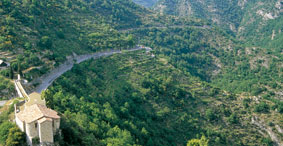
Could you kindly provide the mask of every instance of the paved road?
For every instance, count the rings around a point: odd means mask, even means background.
[[[53,82],[53,81],[59,77],[64,73],[72,69],[73,65],[76,63],[80,63],[87,60],[92,58],[96,59],[102,57],[110,56],[110,55],[118,53],[122,53],[122,51],[117,50],[113,50],[109,51],[101,52],[85,55],[69,56],[67,60],[67,61],[48,73],[30,83],[39,83],[35,90],[36,92],[40,93],[48,88]],[[128,51],[134,51],[143,49],[150,50],[152,49],[147,47],[146,48],[138,47],[137,47],[127,50]]]
[[[4,106],[8,100],[2,100],[4,101],[0,101],[0,107]]]

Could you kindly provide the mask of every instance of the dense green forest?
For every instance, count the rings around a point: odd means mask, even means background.
[[[282,70],[281,66],[283,57],[280,53],[281,49],[273,49],[273,50],[258,48],[250,48],[238,45],[240,42],[233,40],[230,35],[214,28],[208,29],[193,28],[187,27],[189,28],[177,28],[142,30],[135,32],[138,37],[143,38],[139,41],[156,49],[156,53],[162,55],[167,56],[172,64],[182,70],[185,70],[205,81],[211,82],[215,85],[225,90],[236,93],[246,92],[258,95],[259,94],[264,91],[274,89],[274,91],[278,91],[282,90]],[[228,48],[229,46],[234,48]]]
[[[152,57],[151,54],[144,51],[140,51],[121,55],[115,55],[109,58],[104,58],[97,60],[91,60],[76,66],[69,72],[56,81],[52,87],[43,94],[49,106],[63,114],[62,125],[62,137],[57,140],[62,145],[185,145],[188,140],[195,138],[201,138],[202,135],[208,137],[210,145],[258,145],[264,143],[269,144],[270,140],[263,137],[254,130],[248,122],[239,123],[244,117],[249,116],[249,111],[253,110],[253,106],[252,102],[248,103],[248,107],[244,109],[244,104],[236,105],[240,100],[236,99],[235,95],[224,93],[220,90],[215,88],[184,71],[178,69],[171,65],[166,58],[160,57]]]
[[[66,60],[66,56],[77,54],[83,54],[108,49],[126,49],[134,46],[136,42],[133,37],[118,33],[117,28],[134,27],[141,25],[139,12],[143,10],[143,14],[148,14],[147,10],[141,8],[128,1],[104,1],[100,0],[96,1],[88,1],[66,0],[55,1],[49,0],[43,1],[35,0],[31,1],[9,0],[4,0],[0,2],[0,47],[1,53],[0,58],[10,63],[11,67],[0,71],[1,75],[8,78],[14,78],[16,73],[24,73],[25,78],[30,80],[44,74],[49,70],[57,66],[61,63]],[[1,80],[1,97],[10,97],[4,95],[3,87],[11,89],[10,86]]]
[[[65,57],[76,54],[85,54],[102,50],[117,49],[126,49],[134,47],[137,43],[137,39],[130,34],[120,33],[120,31],[126,31],[131,28],[148,27],[152,27],[156,26],[161,27],[168,25],[202,25],[202,22],[193,20],[181,19],[174,17],[157,15],[149,10],[138,6],[129,0],[122,0],[108,1],[100,0],[92,1],[70,0],[60,0],[55,2],[51,0],[41,1],[36,0],[32,1],[8,0],[4,0],[0,2],[0,22],[1,26],[0,33],[0,59],[8,62],[12,67],[0,70],[0,76],[12,79],[19,73],[23,75],[29,81],[46,73],[51,69],[59,65],[67,59]],[[0,90],[1,97],[5,98],[12,97],[11,93],[5,95],[5,91]],[[11,89],[10,85],[4,87]],[[5,85],[1,80],[0,84]]]

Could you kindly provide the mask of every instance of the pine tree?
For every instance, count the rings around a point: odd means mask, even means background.
[[[18,72],[18,74],[21,76],[23,76],[20,62],[18,62],[18,68],[17,66]]]
[[[10,65],[10,71],[9,75],[10,79],[13,79],[14,78],[14,74],[13,69]]]

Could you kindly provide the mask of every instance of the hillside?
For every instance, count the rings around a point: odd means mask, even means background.
[[[229,31],[233,34],[239,39],[251,45],[270,47],[280,47],[279,42],[283,38],[281,33],[282,29],[282,24],[283,0],[273,0],[269,1],[259,0],[250,1],[236,0],[218,1],[220,0],[208,0],[204,1],[200,0],[160,0],[155,7],[155,10],[165,14],[169,14],[184,17],[194,17],[209,20],[214,23]]]
[[[0,75],[7,78],[15,78],[18,73],[22,74],[26,80],[30,82],[34,79],[39,77],[66,61],[68,56],[90,53],[110,49],[127,49],[135,46],[137,42],[137,38],[133,38],[131,34],[120,33],[120,31],[124,31],[129,29],[143,27],[163,27],[168,24],[171,25],[194,25],[194,20],[187,20],[169,16],[161,16],[137,5],[130,0],[126,0],[105,1],[101,0],[95,1],[79,1],[75,0],[57,1],[55,2],[50,0],[44,1],[30,1],[9,0],[0,2],[1,33],[0,40],[0,59],[11,65],[11,68],[0,68]],[[10,84],[4,84],[4,80],[0,80],[0,92],[1,98],[8,98],[13,96],[13,85],[11,88]],[[7,92],[6,88],[9,88],[9,92]],[[202,24],[196,21],[196,24]]]
[[[46,91],[44,96],[51,107],[62,113],[64,117],[62,124],[62,138],[61,145],[108,145],[112,143],[116,145],[184,145],[189,139],[198,138],[203,134],[209,139],[209,144],[223,146],[228,144],[237,145],[254,145],[269,144],[270,140],[263,137],[256,129],[254,125],[246,119],[257,115],[249,113],[254,109],[254,100],[249,100],[246,107],[238,97],[229,93],[225,93],[218,89],[214,88],[185,72],[178,69],[171,65],[167,59],[160,56],[152,57],[151,53],[147,53],[144,51],[139,51],[97,60],[92,60],[74,67],[71,72],[67,73],[58,79],[50,90]],[[276,117],[280,114],[270,110],[274,115],[274,125],[278,125]]]
[[[111,48],[116,49],[125,49],[135,46],[135,40],[130,36],[126,36],[122,34],[118,33],[117,29],[133,27],[137,27],[141,25],[142,15],[150,14],[149,11],[139,7],[130,1],[112,1],[107,2],[102,0],[94,1],[78,1],[74,0],[58,1],[30,1],[8,0],[0,2],[0,22],[1,26],[0,33],[0,59],[2,59],[11,65],[11,68],[1,68],[0,74],[5,77],[10,78],[15,77],[15,74],[20,72],[29,81],[44,74],[49,70],[57,66],[66,60],[66,57],[75,54],[83,54]],[[4,87],[11,88],[3,84],[4,79],[0,81],[1,86],[0,90],[1,98],[5,98],[10,97],[13,89],[7,94],[6,90],[3,90]]]
[[[20,73],[27,83],[23,83],[29,91],[34,91],[38,83],[34,82],[49,72],[56,72],[59,65],[66,64],[74,67],[68,72],[62,71],[44,82],[49,85],[54,79],[55,81],[41,96],[45,99],[48,107],[57,111],[61,117],[61,134],[56,134],[55,138],[56,144],[62,145],[135,146],[170,146],[186,145],[188,141],[192,142],[204,140],[211,146],[269,146],[282,144],[282,121],[283,105],[282,98],[283,80],[282,76],[283,72],[282,23],[282,2],[273,0],[269,3],[262,0],[245,1],[241,0],[193,0],[161,0],[156,3],[154,10],[146,8],[154,5],[155,0],[47,0],[43,1],[35,0],[2,0],[0,4],[0,58],[12,66],[0,68],[0,100],[16,96],[12,80]],[[18,129],[19,138],[13,135],[12,129],[17,130],[16,126],[8,121],[14,121],[13,106],[19,99],[9,101],[0,111],[0,135],[4,135],[0,140],[0,145],[5,145],[12,141],[22,141],[24,136]],[[102,58],[77,63],[76,56],[98,52],[111,51],[122,50],[120,54],[116,54]],[[152,48],[152,51],[144,50],[126,51],[139,45]]]
[[[140,5],[147,7],[151,7],[155,5],[158,0],[134,0],[132,1]]]
[[[240,3],[236,0],[218,1],[220,0],[205,0],[207,1],[199,0],[160,0],[157,4],[154,9],[161,12],[161,13],[175,15],[185,17],[195,17],[205,19],[220,25],[225,26],[225,28],[230,27],[236,29],[238,28],[242,16],[242,12],[240,7]]]
[[[244,92],[248,94],[255,95],[263,94],[267,90],[274,92],[274,98],[279,99],[283,96],[281,95],[282,85],[282,61],[283,57],[281,53],[282,49],[265,49],[257,47],[248,47],[241,45],[241,43],[228,34],[216,27],[184,27],[180,28],[174,28],[150,29],[138,30],[133,33],[138,37],[141,38],[140,42],[155,49],[157,53],[168,57],[168,60],[176,67],[182,70],[189,72],[193,75],[202,79],[202,80],[213,84],[221,89],[235,93],[242,93]]]
[[[225,9],[229,6],[237,7],[241,7],[240,11],[246,13],[241,17],[247,24],[242,21],[239,25],[239,30],[247,28],[247,31],[231,33],[223,31],[217,27],[225,27],[220,24],[212,29],[197,30],[191,29],[186,29],[150,30],[146,33],[142,32],[145,43],[151,47],[160,48],[158,52],[170,57],[171,63],[183,70],[184,69],[219,88],[231,92],[266,97],[270,98],[277,103],[281,103],[282,95],[282,47],[279,42],[281,38],[281,33],[277,34],[275,30],[279,29],[278,33],[282,29],[280,12],[279,1],[274,2],[264,5],[264,1],[249,1],[245,3],[229,4],[228,1],[221,3],[217,1],[207,1],[208,4],[213,4],[216,9],[219,5],[226,4]],[[178,11],[178,5],[183,6],[185,1],[160,1],[159,4],[167,5],[168,9],[164,6],[164,10],[173,10],[168,12],[185,12],[182,10]],[[257,14],[253,12],[263,10],[275,10],[271,12],[277,18],[268,19],[263,16],[250,17]],[[231,10],[227,11],[225,15],[221,8],[218,13],[217,8],[215,12],[220,18],[221,11],[224,19],[230,14],[237,15]],[[203,8],[198,4],[205,4],[201,1],[186,1],[191,6],[195,8]],[[266,34],[273,31],[273,40]],[[260,29],[264,25],[269,26]],[[200,10],[202,13],[206,10]],[[214,13],[205,13],[209,15]],[[223,23],[226,24],[225,20]]]

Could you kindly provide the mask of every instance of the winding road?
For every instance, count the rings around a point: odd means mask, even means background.
[[[106,57],[114,54],[121,53],[124,51],[128,51],[127,52],[131,51],[142,50],[142,49],[151,50],[151,48],[147,47],[142,47],[138,46],[135,48],[121,51],[119,50],[114,50],[102,52],[100,52],[84,55],[78,55],[70,56],[66,57],[69,58],[64,63],[60,65],[56,68],[52,70],[48,73],[38,78],[31,82],[30,81],[30,85],[34,83],[39,83],[39,84],[35,89],[34,91],[40,93],[48,88],[53,82],[53,81],[59,77],[64,73],[70,70],[71,70],[75,63],[80,63],[87,60],[92,59],[90,58],[97,59],[101,57]]]
[[[161,29],[172,28],[185,28],[187,27],[201,29],[211,29],[211,26],[207,25],[200,26],[188,25],[173,25],[171,26],[158,26],[142,27],[138,28],[122,29],[117,31],[122,32],[127,32],[139,30],[150,29],[155,29],[153,28],[157,29]]]
[[[0,107],[4,106],[7,101],[8,100],[2,100],[4,101],[0,101]]]

